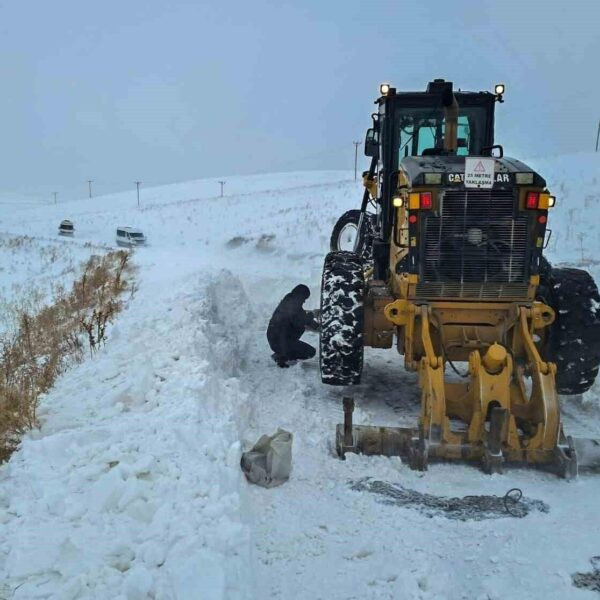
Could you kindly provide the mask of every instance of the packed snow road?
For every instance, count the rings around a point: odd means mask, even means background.
[[[239,194],[222,200],[211,196],[209,183],[187,184],[154,192],[152,207],[123,210],[123,197],[105,198],[103,212],[84,202],[64,206],[2,214],[2,227],[14,234],[48,236],[48,221],[72,217],[79,240],[111,244],[115,226],[126,224],[143,228],[151,244],[134,252],[139,271],[138,288],[109,334],[109,342],[97,355],[63,376],[41,404],[41,430],[27,435],[20,450],[0,470],[0,598],[250,599],[255,598],[409,598],[422,599],[593,598],[595,593],[573,588],[571,574],[590,570],[589,560],[600,553],[597,531],[600,478],[588,475],[569,483],[538,471],[519,469],[488,478],[473,466],[434,464],[425,475],[411,471],[397,459],[351,456],[341,462],[333,452],[334,425],[341,420],[341,390],[321,385],[316,359],[282,370],[272,362],[265,336],[267,322],[280,297],[298,283],[307,283],[314,293],[306,305],[317,307],[321,266],[334,218],[358,202],[360,187],[339,173],[238,178]],[[411,424],[419,411],[416,381],[393,351],[366,351],[364,382],[355,389],[357,423]],[[522,517],[452,519],[445,512],[426,512],[419,505],[399,506],[374,493],[350,489],[366,477],[437,497],[459,497],[484,494],[502,496],[514,486],[549,508]],[[288,483],[269,490],[248,486],[239,468],[240,451],[279,426],[294,432],[293,471]],[[598,385],[582,399],[563,401],[568,432],[600,437]],[[555,249],[575,262],[585,224],[565,210],[554,226],[565,245]],[[587,251],[598,251],[598,240],[587,236]],[[600,214],[599,201],[585,200]],[[316,345],[316,334],[304,338]]]
[[[587,566],[588,560],[597,550],[597,536],[585,524],[597,523],[596,495],[600,484],[593,476],[584,476],[572,485],[547,474],[526,470],[512,470],[501,476],[487,477],[472,466],[434,464],[426,474],[415,473],[397,459],[349,456],[344,463],[335,457],[332,448],[335,424],[342,421],[341,390],[324,387],[319,383],[317,365],[309,362],[282,372],[272,367],[264,340],[258,337],[250,349],[256,358],[240,380],[253,399],[249,440],[280,426],[294,432],[294,472],[289,484],[272,490],[249,489],[257,559],[257,597],[348,598],[558,598],[587,596],[572,588],[570,573]],[[436,495],[449,497],[488,494],[503,496],[509,488],[520,487],[527,496],[543,500],[550,506],[549,514],[531,513],[526,518],[456,522],[440,514],[432,517],[419,511],[385,504],[369,493],[351,491],[350,484],[366,476]],[[393,352],[366,351],[364,382],[354,391],[358,407],[357,422],[388,424],[414,422],[418,408],[418,393],[415,375],[405,373]],[[259,282],[251,295],[257,298],[259,290],[270,286]],[[265,301],[262,308],[263,322],[270,308]],[[597,424],[587,433],[600,434]]]

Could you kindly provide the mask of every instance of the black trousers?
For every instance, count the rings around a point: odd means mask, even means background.
[[[314,357],[316,353],[316,349],[307,343],[298,340],[296,341],[291,341],[286,345],[285,354],[277,353],[278,357],[286,361],[299,359],[302,360],[308,359]]]

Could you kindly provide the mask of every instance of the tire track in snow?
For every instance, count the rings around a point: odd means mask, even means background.
[[[292,475],[283,486],[267,490],[249,485],[246,508],[250,519],[258,597],[338,600],[396,598],[435,599],[442,597],[508,599],[517,587],[520,597],[563,599],[573,593],[570,578],[561,574],[584,563],[588,554],[596,552],[593,535],[573,533],[580,518],[593,519],[597,484],[595,478],[581,477],[576,489],[561,479],[530,469],[508,469],[504,475],[489,477],[472,465],[434,463],[426,474],[411,471],[397,459],[349,455],[345,462],[333,455],[334,427],[342,420],[341,401],[344,389],[321,386],[316,358],[282,371],[272,362],[265,336],[266,324],[277,302],[297,281],[283,276],[279,282],[244,281],[252,300],[252,320],[239,332],[249,356],[239,378],[248,396],[249,420],[244,439],[248,447],[262,434],[283,426],[294,434]],[[520,486],[527,494],[543,499],[551,507],[549,514],[504,521],[501,528],[491,522],[449,523],[438,517],[429,518],[407,508],[384,506],[370,495],[349,490],[348,482],[369,476],[424,493],[448,497],[479,494],[503,496],[507,489]],[[415,424],[420,407],[416,375],[403,371],[402,358],[391,351],[366,351],[363,383],[353,389],[358,405],[354,422],[386,424]],[[558,541],[572,534],[578,538],[577,552]],[[540,546],[531,547],[529,534],[539,536]],[[307,334],[302,338],[316,345],[318,336]],[[318,300],[312,297],[307,304],[313,306]],[[316,280],[310,289],[319,290]]]

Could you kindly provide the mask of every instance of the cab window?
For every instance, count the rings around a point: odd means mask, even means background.
[[[469,148],[471,147],[471,143],[470,126],[469,121],[466,115],[460,115],[458,120],[457,135],[458,143],[457,154],[461,156],[465,156],[469,154]]]
[[[417,108],[404,108],[397,111],[398,159],[408,156],[421,156],[425,154],[437,154],[443,149],[445,128],[444,111],[439,109]],[[485,127],[485,110],[481,107],[469,107],[461,110],[458,119],[457,127],[458,155],[465,156],[480,153],[484,144],[483,135]]]

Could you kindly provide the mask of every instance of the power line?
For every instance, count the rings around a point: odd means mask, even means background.
[[[335,147],[329,147],[317,152],[300,156],[287,160],[275,163],[270,163],[270,172],[291,166],[295,167],[306,161],[324,156],[334,156],[347,147],[347,142],[343,144]]]
[[[272,172],[289,166],[300,167],[300,163],[326,155],[329,156],[335,155],[347,146],[345,144],[342,146],[325,148],[320,151],[293,158],[289,160],[273,164],[268,172]],[[19,188],[7,190],[0,190],[0,194],[13,194],[17,196],[23,196],[38,199],[47,192],[41,190],[40,192],[30,191],[22,191]],[[103,187],[109,186],[116,188],[105,193],[118,193],[127,187],[126,180],[107,181],[102,179]],[[76,199],[81,197],[75,191],[78,185],[75,183],[68,187],[67,199],[71,198]],[[88,198],[93,198],[93,184],[96,180],[85,180],[88,184]],[[355,180],[357,177],[357,149],[361,142],[352,142],[355,146]],[[174,184],[173,180],[153,183],[153,185],[160,186]],[[143,181],[135,181],[138,200],[138,205],[140,204],[139,193],[139,187]],[[221,196],[224,196],[224,186],[227,181],[219,181],[221,188]],[[52,192],[56,203],[58,192]],[[262,172],[257,171],[256,175]]]
[[[599,119],[598,127],[595,152],[596,151],[597,153],[599,149],[600,135],[600,121]]]

